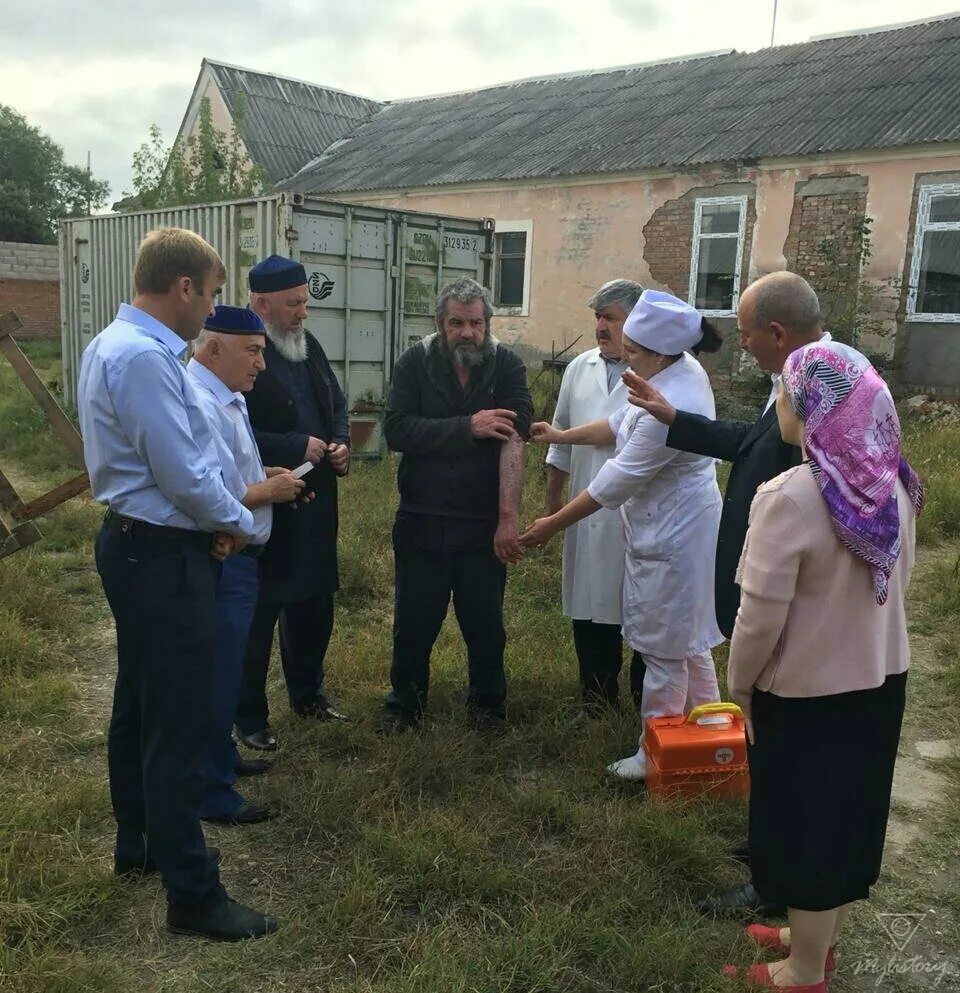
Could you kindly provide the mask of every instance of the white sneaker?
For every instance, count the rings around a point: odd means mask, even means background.
[[[641,751],[635,755],[615,761],[606,767],[607,771],[620,778],[628,780],[643,780],[645,776],[645,754]]]

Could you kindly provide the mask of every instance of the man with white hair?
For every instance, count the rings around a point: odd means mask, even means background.
[[[292,503],[306,485],[289,471],[278,468],[265,469],[261,462],[242,394],[251,389],[264,367],[264,327],[259,317],[248,309],[218,305],[205,323],[186,371],[217,442],[226,487],[253,515],[255,531],[242,550],[226,559],[216,588],[216,663],[212,687],[211,732],[207,750],[201,818],[208,821],[230,825],[252,824],[274,817],[273,809],[247,802],[235,787],[237,775],[253,775],[267,771],[268,763],[240,759],[230,733],[236,711],[248,634],[258,598],[259,582],[258,561],[270,537],[274,503]]]
[[[562,597],[564,615],[571,618],[584,714],[594,714],[605,706],[615,706],[618,699],[618,679],[622,664],[621,601],[624,555],[623,529],[618,510],[604,510],[566,529],[563,548]],[[644,289],[639,283],[617,278],[603,285],[586,303],[594,311],[597,346],[574,357],[564,372],[552,426],[561,431],[611,415],[626,403],[626,389],[621,378],[628,365],[622,360],[622,326]],[[546,516],[554,514],[563,506],[563,491],[569,480],[569,494],[582,492],[614,452],[614,445],[598,446],[555,444],[547,450]],[[635,704],[639,705],[644,675],[643,662],[636,655],[630,669],[630,688]]]
[[[302,326],[307,314],[307,281],[304,266],[294,260],[273,255],[254,266],[249,272],[250,308],[265,322],[265,369],[246,398],[250,417],[263,463],[293,469],[309,461],[315,466],[303,479],[315,498],[301,507],[277,506],[270,541],[260,559],[260,593],[248,640],[236,725],[238,739],[249,747],[273,751],[278,745],[270,727],[265,687],[275,628],[279,619],[280,653],[291,709],[300,716],[324,720],[345,718],[331,704],[323,690],[324,660],[334,622],[333,594],[338,588],[337,555],[337,478],[348,473],[350,455],[346,398],[319,342]]]

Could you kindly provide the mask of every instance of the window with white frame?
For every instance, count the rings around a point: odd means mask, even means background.
[[[918,201],[914,246],[907,303],[908,318],[913,320],[960,322],[960,182],[921,186]]]
[[[739,295],[742,253],[747,201],[746,195],[696,199],[694,221],[688,302],[703,313],[712,316],[727,316],[736,312]]]
[[[494,251],[494,307],[500,312],[524,316],[529,313],[530,278],[530,265],[532,241],[532,221],[498,221],[495,226]]]

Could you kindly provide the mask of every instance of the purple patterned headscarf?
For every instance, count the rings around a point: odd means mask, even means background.
[[[787,356],[782,375],[783,387],[795,412],[804,422],[804,447],[839,540],[870,565],[877,604],[886,603],[887,581],[900,551],[900,529],[895,484],[900,477],[918,514],[922,511],[924,495],[921,480],[901,455],[901,428],[890,389],[863,354],[848,346],[833,341],[806,345]]]

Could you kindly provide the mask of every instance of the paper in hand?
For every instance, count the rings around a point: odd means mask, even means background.
[[[300,479],[314,469],[313,462],[307,461],[292,471],[292,474],[295,478]]]

